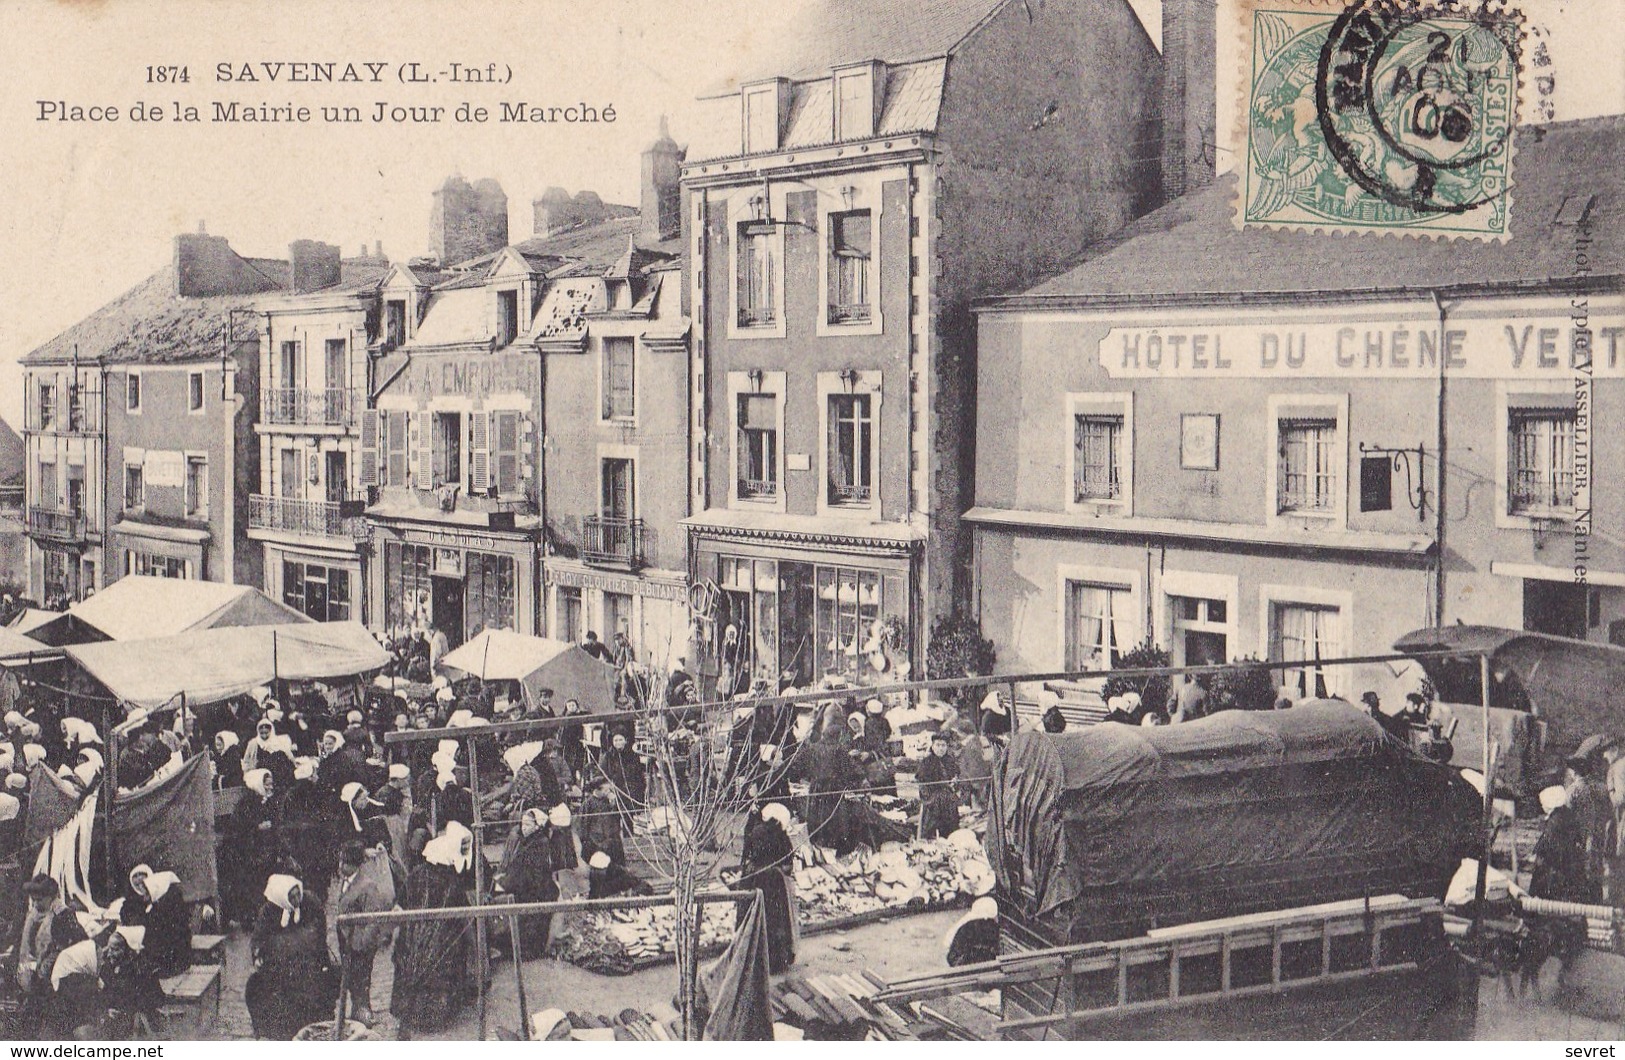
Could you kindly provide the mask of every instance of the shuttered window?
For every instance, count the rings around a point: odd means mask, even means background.
[[[602,419],[629,419],[635,416],[634,372],[635,368],[635,340],[627,337],[608,337],[603,340]]]
[[[380,485],[380,412],[375,409],[364,409],[361,415],[361,453],[360,486],[365,487]]]
[[[491,439],[495,466],[495,487],[499,494],[516,494],[522,489],[523,467],[521,416],[517,411],[497,411],[492,413]]]
[[[746,223],[738,227],[737,297],[738,327],[772,326],[777,320],[775,300],[777,263],[774,232],[771,226]]]
[[[409,487],[409,413],[402,411],[390,411],[382,414],[387,424],[387,485],[399,487]]]

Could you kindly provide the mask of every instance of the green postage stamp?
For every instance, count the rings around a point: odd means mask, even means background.
[[[1513,139],[1519,94],[1521,15],[1493,5],[1355,0],[1346,6],[1303,0],[1245,0],[1239,13],[1242,28],[1235,147],[1240,177],[1236,216],[1239,225],[1504,240],[1509,232]]]

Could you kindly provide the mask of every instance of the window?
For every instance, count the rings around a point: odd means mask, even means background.
[[[385,622],[391,630],[429,625],[432,613],[431,549],[427,546],[386,542],[384,551],[385,565]]]
[[[140,511],[144,505],[144,494],[143,467],[138,464],[126,464],[124,470],[124,510],[129,511]]]
[[[1075,416],[1074,437],[1073,493],[1075,502],[1096,501],[1117,501],[1123,499],[1122,446],[1124,419],[1121,415],[1103,415],[1081,414]]]
[[[1338,484],[1338,450],[1336,421],[1331,419],[1284,419],[1279,421],[1278,446],[1277,513],[1332,513],[1336,508]]]
[[[183,559],[135,551],[126,550],[125,574],[131,575],[170,578],[175,579],[187,579],[192,577],[191,563]]]
[[[736,412],[738,428],[737,479],[737,496],[742,499],[772,499],[778,495],[777,430],[777,404],[775,394],[748,393],[738,395]]]
[[[350,572],[345,569],[285,560],[283,564],[283,591],[284,603],[318,622],[347,621],[351,615],[351,585]]]
[[[632,624],[632,596],[625,594],[606,591],[603,595],[604,617],[604,629],[606,637],[612,642],[616,633],[626,633],[630,639]]]
[[[68,385],[68,431],[73,432],[83,432],[86,428],[85,409],[81,387],[75,382]]]
[[[868,646],[882,612],[882,583],[879,571],[819,566],[815,573],[816,609],[816,630],[820,673],[845,673],[850,659],[867,657],[873,649]]]
[[[66,510],[73,515],[79,515],[84,511],[85,491],[84,466],[80,464],[68,464],[67,469],[67,477]]]
[[[1065,668],[1070,671],[1080,671],[1109,669],[1120,664],[1122,656],[1136,646],[1139,640],[1137,617],[1131,587],[1123,584],[1067,581],[1065,592]]]
[[[205,457],[189,455],[186,459],[185,480],[185,513],[189,518],[207,518],[207,463]]]
[[[772,88],[747,92],[744,99],[745,115],[745,154],[778,149],[778,105],[777,94]]]
[[[1308,662],[1308,666],[1283,671],[1283,684],[1291,688],[1301,697],[1323,698],[1338,691],[1331,669],[1319,665],[1320,660],[1338,659],[1343,654],[1341,610],[1334,606],[1293,603],[1274,603],[1271,609],[1271,660],[1286,662]]]
[[[1174,665],[1193,665],[1222,664],[1231,660],[1228,650],[1228,604],[1227,600],[1180,596],[1170,596],[1169,601],[1172,633],[1171,654]]]
[[[738,282],[737,301],[738,327],[770,326],[777,322],[776,301],[776,235],[771,225],[746,223],[740,225],[738,231]]]
[[[325,344],[325,385],[328,390],[342,390],[346,388],[346,340],[342,339],[328,339]]]
[[[584,635],[582,591],[579,587],[567,586],[557,586],[556,591],[556,600],[557,612],[555,622],[555,638],[569,643],[579,643]]]
[[[405,342],[407,334],[406,300],[395,299],[385,302],[385,324],[384,341],[387,346],[396,347]]]
[[[1571,410],[1510,410],[1509,415],[1508,509],[1514,514],[1532,514],[1572,511],[1574,504],[1575,476],[1575,413]]]
[[[189,413],[202,411],[204,404],[204,376],[202,372],[189,372],[187,379],[187,405]]]
[[[298,385],[298,361],[299,343],[295,341],[285,341],[280,344],[277,371],[278,385],[284,389],[295,389]]]
[[[870,394],[847,394],[829,396],[828,425],[829,434],[827,463],[828,473],[827,502],[832,505],[865,505],[871,502],[873,494],[872,444],[873,422],[871,415]]]
[[[57,603],[73,599],[77,594],[77,587],[71,583],[70,572],[73,568],[71,559],[65,552],[46,550],[42,554],[43,596],[45,604],[49,607]]]
[[[496,337],[498,347],[512,343],[517,337],[519,332],[518,290],[497,291],[498,315],[498,333]]]
[[[515,613],[514,566],[512,558],[500,555],[469,551],[466,555],[466,610],[467,636],[471,638],[486,629],[513,629]]]
[[[38,480],[39,508],[48,511],[55,511],[58,507],[58,487],[57,466],[54,462],[42,461],[38,464],[39,472]]]
[[[602,419],[631,419],[635,414],[634,370],[635,340],[629,337],[605,337],[603,341],[602,374]]]
[[[462,456],[462,415],[458,413],[442,413],[434,413],[433,464],[434,486],[460,484],[462,480],[461,470]]]
[[[301,475],[302,469],[302,462],[299,450],[294,448],[282,448],[279,453],[280,477],[280,487],[279,496],[286,499],[300,499],[303,495]]]
[[[141,409],[141,375],[137,372],[131,371],[126,374],[126,391],[127,411],[133,413],[139,413]]]
[[[865,138],[874,134],[874,128],[872,75],[868,72],[855,72],[838,75],[837,101],[838,115],[837,139],[842,140]]]
[[[871,317],[870,290],[871,216],[868,210],[830,214],[829,308],[828,319],[831,324],[868,322]]]
[[[634,464],[630,458],[607,458],[602,460],[601,471],[601,514],[605,519],[628,520],[635,517]]]
[[[37,423],[40,430],[51,430],[56,420],[57,402],[57,391],[54,383],[42,381],[38,386]]]

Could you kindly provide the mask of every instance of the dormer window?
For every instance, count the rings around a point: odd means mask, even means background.
[[[781,78],[743,88],[742,92],[744,153],[752,154],[774,151],[780,149],[780,132],[782,118],[788,110],[790,85],[787,80]]]
[[[407,329],[407,302],[403,299],[391,299],[385,303],[385,326],[384,335],[385,343],[392,347],[398,346],[405,342]]]
[[[498,332],[496,338],[498,347],[509,345],[517,338],[519,330],[518,290],[497,291],[498,317]]]
[[[872,63],[859,67],[835,71],[835,134],[838,141],[869,138],[875,134],[875,114],[876,78]]]

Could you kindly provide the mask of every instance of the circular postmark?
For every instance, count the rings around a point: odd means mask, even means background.
[[[1319,55],[1314,88],[1316,117],[1326,145],[1341,172],[1369,193],[1417,215],[1463,214],[1503,196],[1506,190],[1506,157],[1514,123],[1518,70],[1519,19],[1513,14],[1485,7],[1470,12],[1451,2],[1435,6],[1412,6],[1388,0],[1356,0],[1333,24]]]

